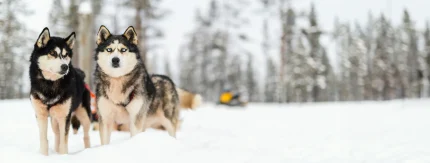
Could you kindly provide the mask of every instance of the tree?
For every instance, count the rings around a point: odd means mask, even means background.
[[[277,102],[276,97],[278,79],[277,76],[272,75],[278,73],[278,71],[277,67],[274,62],[271,58],[268,58],[267,61],[267,69],[265,70],[269,71],[267,73],[265,85],[265,102]]]
[[[310,55],[312,59],[311,64],[313,69],[312,78],[313,82],[312,95],[311,94],[312,100],[310,101],[327,101],[328,95],[327,86],[329,73],[331,73],[331,69],[329,61],[327,57],[325,49],[321,45],[319,40],[322,33],[318,26],[317,18],[314,6],[312,3],[311,8],[309,15],[309,23],[310,27],[307,29],[303,29],[302,32],[305,35],[310,46]]]
[[[378,34],[377,35],[376,42],[375,55],[373,59],[372,67],[372,83],[373,93],[376,100],[385,100],[394,99],[396,96],[396,87],[398,82],[396,78],[398,71],[393,61],[394,59],[394,38],[394,31],[389,22],[385,18],[382,14],[376,25]]]
[[[152,53],[156,53],[156,51],[159,46],[157,40],[163,38],[164,34],[161,28],[157,26],[156,22],[164,18],[168,13],[168,11],[161,8],[161,4],[162,0],[126,0],[125,6],[135,9],[134,25],[136,32],[138,35],[140,55],[146,65],[150,64],[147,60],[148,58],[148,54]],[[148,69],[151,69],[151,66],[148,66]]]
[[[49,15],[49,24],[51,31],[55,31],[56,34],[62,36],[62,35],[67,36],[65,35],[70,34],[70,27],[66,15],[67,17],[67,14],[64,9],[62,2],[62,0],[54,0],[51,7]]]
[[[428,21],[426,24],[425,31],[423,35],[424,41],[424,51],[422,55],[423,59],[419,60],[421,61],[421,78],[423,87],[422,90],[422,97],[428,97],[430,93],[430,87],[429,83],[430,79],[430,73],[428,69],[430,68],[430,29]]]
[[[28,54],[35,42],[30,41],[36,38],[26,38],[27,30],[24,25],[17,17],[18,14],[25,15],[29,14],[26,7],[24,2],[21,0],[4,0],[0,5],[3,10],[0,14],[0,42],[1,46],[0,51],[0,69],[3,71],[0,75],[0,99],[20,98],[24,97],[23,82],[23,75],[27,65],[29,65],[24,62],[28,56],[23,54]]]
[[[419,65],[418,61],[419,57],[418,52],[418,40],[414,26],[412,21],[407,10],[404,9],[403,22],[399,30],[400,35],[399,46],[400,48],[397,50],[399,54],[396,60],[398,66],[399,74],[401,82],[401,97],[405,98],[414,98],[419,97],[420,84],[418,77]]]
[[[253,57],[250,55],[248,55],[248,58],[246,66],[246,80],[247,92],[249,100],[250,101],[259,101],[259,99],[256,78],[255,78],[253,65],[256,65],[254,64],[253,63]]]

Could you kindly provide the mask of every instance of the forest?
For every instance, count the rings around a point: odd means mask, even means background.
[[[221,91],[230,89],[241,92],[251,102],[267,102],[288,103],[303,102],[385,100],[428,97],[430,92],[429,78],[430,56],[430,35],[429,22],[424,26],[416,26],[416,21],[423,22],[428,20],[415,20],[405,7],[400,25],[394,24],[390,18],[383,14],[365,11],[361,14],[368,16],[366,23],[333,19],[333,30],[321,27],[318,14],[322,9],[310,2],[306,10],[294,8],[295,1],[287,0],[241,0],[231,1],[209,0],[205,8],[198,8],[194,11],[193,24],[183,37],[177,52],[178,60],[168,61],[166,56],[160,61],[159,53],[169,47],[160,46],[166,34],[159,24],[172,14],[168,8],[163,7],[163,0],[95,0],[91,1],[79,0],[54,0],[51,6],[47,7],[49,14],[49,28],[57,34],[65,36],[74,30],[78,33],[72,64],[84,70],[87,75],[86,82],[93,86],[92,76],[95,64],[93,59],[96,32],[101,24],[110,24],[114,33],[121,33],[128,25],[133,25],[138,33],[141,55],[150,73],[158,73],[174,76],[174,80],[178,87],[201,94],[206,101],[216,101]],[[21,19],[30,13],[24,0],[1,0],[0,5],[0,69],[0,99],[27,98],[29,94],[28,83],[28,61],[39,31],[29,30],[25,21],[38,21]],[[124,12],[118,13],[111,8],[121,8]],[[335,60],[330,60],[330,56],[334,56]],[[125,16],[128,22],[123,22]]]

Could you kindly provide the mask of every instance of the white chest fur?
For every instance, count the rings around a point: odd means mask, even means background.
[[[125,82],[124,78],[117,78],[119,79],[114,78],[109,80],[110,84],[107,89],[106,92],[107,97],[113,102],[113,103],[118,104],[122,103],[128,100],[129,96],[129,92],[127,90],[124,92],[123,93],[123,89]]]

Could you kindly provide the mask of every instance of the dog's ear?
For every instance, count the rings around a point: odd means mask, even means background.
[[[99,45],[103,42],[107,40],[107,39],[111,34],[109,30],[103,25],[101,25],[98,32],[97,39],[97,45]]]
[[[132,27],[134,26],[129,26],[126,30],[123,35],[125,37],[131,42],[136,45],[138,45],[138,40],[137,35],[134,28]]]
[[[37,47],[41,48],[45,47],[50,39],[50,33],[48,28],[46,26],[40,34],[37,40],[36,45]]]
[[[65,39],[66,41],[67,46],[71,49],[73,49],[74,43],[75,45],[75,41],[76,35],[75,37],[75,32],[73,32]]]

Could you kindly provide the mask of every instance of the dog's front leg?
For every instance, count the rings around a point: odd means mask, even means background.
[[[60,131],[58,125],[58,121],[56,119],[52,118],[51,119],[51,127],[55,135],[55,150],[58,154],[59,152],[60,136]]]
[[[112,131],[112,125],[114,124],[113,121],[113,117],[111,116],[98,116],[100,117],[99,122],[100,131],[99,133],[100,135],[101,145],[106,145],[110,143],[110,138]]]
[[[59,154],[68,154],[68,144],[67,146],[68,138],[68,132],[70,124],[70,114],[71,102],[71,98],[69,98],[69,99],[60,104],[51,107],[50,111],[50,115],[56,120],[58,124],[59,134]]]
[[[146,115],[147,110],[148,112],[148,107],[149,105],[144,101],[142,97],[137,97],[139,98],[134,98],[126,107],[127,112],[128,110],[130,122],[129,125],[131,137],[132,137],[139,133],[143,131],[144,122]]]
[[[35,112],[39,130],[40,146],[40,153],[44,155],[48,155],[48,146],[47,133],[48,119],[49,113],[46,105],[43,104],[40,100],[32,98],[34,97],[32,95],[30,98],[34,109],[35,109]]]
[[[59,145],[59,154],[67,154],[68,152],[68,132],[70,121],[71,120],[67,121],[68,118],[66,117],[61,117],[57,118],[59,130],[60,135],[59,140],[60,138]]]
[[[99,119],[99,131],[101,143],[101,145],[106,145],[110,143],[110,137],[114,123],[114,115],[113,110],[114,104],[104,97],[100,97],[98,100],[97,104]]]

